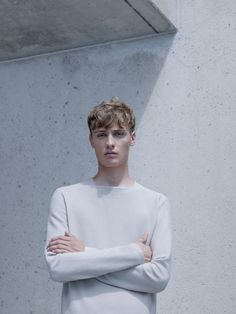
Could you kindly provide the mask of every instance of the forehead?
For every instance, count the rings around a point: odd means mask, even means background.
[[[121,127],[117,124],[115,124],[111,126],[106,128],[104,127],[96,128],[92,131],[95,133],[103,131],[108,131],[123,130],[127,130],[128,132],[128,128],[124,126]]]

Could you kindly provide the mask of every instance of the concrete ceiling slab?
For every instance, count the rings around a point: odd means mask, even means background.
[[[112,41],[117,41],[154,35],[162,33],[168,33],[177,31],[174,26],[158,9],[150,0],[40,0],[1,0],[0,5],[0,61],[4,61],[76,48],[100,44]]]

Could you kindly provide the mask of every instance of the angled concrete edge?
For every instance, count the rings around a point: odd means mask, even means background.
[[[172,22],[165,16],[159,8],[159,5],[166,12],[171,10],[173,14],[176,9],[172,0],[129,0],[76,0],[59,0],[53,2],[42,0],[33,0],[29,2],[2,0],[0,4],[0,62],[3,62],[45,54],[53,53],[75,49],[89,47],[114,42],[125,41],[149,37],[161,34],[176,33],[176,28]]]
[[[150,0],[124,0],[127,4],[131,6],[145,21],[156,33],[174,33],[178,30],[177,29],[171,21],[163,14],[155,3]]]

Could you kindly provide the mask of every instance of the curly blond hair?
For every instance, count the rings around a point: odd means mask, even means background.
[[[104,127],[106,129],[110,127],[114,124],[118,124],[119,128],[127,128],[131,134],[135,129],[135,118],[133,110],[129,105],[120,100],[116,97],[114,97],[108,101],[103,101],[99,104],[94,107],[89,113],[87,121],[91,135],[93,130]]]

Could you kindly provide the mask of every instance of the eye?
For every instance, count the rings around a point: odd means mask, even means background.
[[[106,133],[102,132],[104,133],[98,133],[97,136],[98,138],[102,138],[102,137],[106,136]]]
[[[114,136],[122,137],[126,135],[126,132],[122,130],[119,130],[114,133],[116,135]]]

